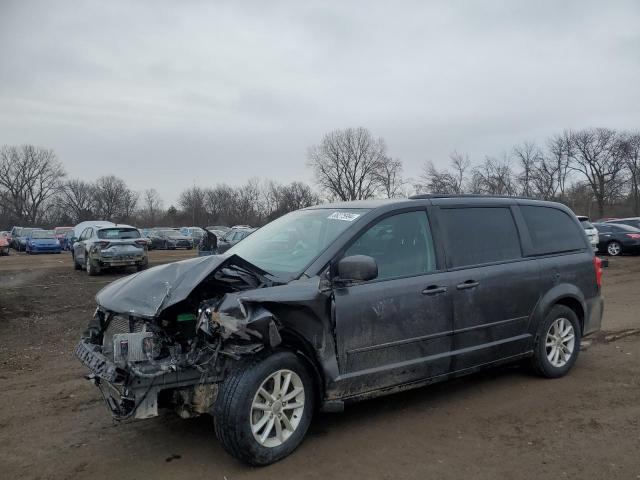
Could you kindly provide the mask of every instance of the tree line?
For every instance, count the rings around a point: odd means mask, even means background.
[[[413,193],[476,194],[515,195],[563,202],[577,212],[596,217],[629,215],[640,216],[640,133],[603,128],[564,131],[549,138],[544,143],[526,142],[514,146],[499,156],[487,156],[474,163],[467,154],[453,151],[447,166],[438,168],[432,161],[425,161],[419,176],[414,178],[404,176],[402,161],[389,155],[385,139],[374,137],[368,129],[360,127],[337,130],[325,134],[319,143],[310,147],[307,153],[307,165],[312,171],[316,190],[306,183],[297,181],[287,184],[253,178],[238,187],[222,183],[212,186],[191,186],[182,191],[176,204],[165,208],[161,194],[154,187],[139,192],[131,189],[123,179],[113,175],[103,176],[93,181],[70,178],[52,150],[31,145],[14,146],[6,145],[0,149],[0,227],[7,228],[13,225],[73,225],[87,219],[104,219],[141,226],[208,225],[246,224],[259,226],[285,213],[326,201],[405,197]]]

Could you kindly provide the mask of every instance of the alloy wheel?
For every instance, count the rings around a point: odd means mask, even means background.
[[[572,324],[567,318],[557,318],[551,325],[547,333],[545,343],[547,358],[554,367],[560,368],[567,364],[574,352],[575,344],[575,332]]]
[[[301,421],[305,406],[305,390],[301,379],[294,371],[283,369],[271,374],[262,384],[255,395],[251,407],[250,417],[252,433],[255,439],[261,445],[267,447],[276,447],[285,443],[296,430]]]
[[[621,252],[621,247],[619,243],[615,242],[611,242],[607,247],[607,251],[609,255],[616,256],[620,254]]]

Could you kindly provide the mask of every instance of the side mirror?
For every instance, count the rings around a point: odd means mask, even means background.
[[[378,276],[378,268],[375,259],[369,256],[363,255],[355,255],[343,258],[338,263],[338,281],[345,283],[362,282],[374,279]]]

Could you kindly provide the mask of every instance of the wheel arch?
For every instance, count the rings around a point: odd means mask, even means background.
[[[561,284],[550,290],[542,299],[540,303],[539,316],[539,322],[542,322],[547,315],[555,305],[562,305],[568,307],[575,313],[578,318],[581,332],[582,335],[584,331],[585,317],[587,310],[584,296],[576,286],[568,284]],[[536,324],[535,329],[539,328]]]
[[[313,378],[316,387],[315,395],[317,400],[316,405],[321,406],[324,399],[325,385],[325,380],[319,360],[316,357],[314,348],[304,337],[290,328],[284,327],[280,332],[282,342],[279,348],[290,350],[300,357],[306,363]]]

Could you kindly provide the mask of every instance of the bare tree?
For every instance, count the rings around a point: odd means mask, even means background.
[[[405,182],[402,176],[403,167],[402,162],[398,159],[393,159],[386,157],[381,160],[379,169],[377,173],[377,180],[380,186],[382,193],[388,198],[396,198],[404,195],[404,190]]]
[[[104,219],[115,221],[126,221],[132,217],[137,205],[138,194],[128,188],[125,181],[113,175],[99,177],[95,184],[95,192],[97,205],[96,210],[96,214]]]
[[[603,217],[605,206],[612,200],[621,195],[621,189],[624,179],[623,175],[624,157],[617,134],[614,130],[603,128],[594,128],[569,133],[571,168],[582,174],[590,186],[598,206],[598,214]]]
[[[506,154],[502,160],[492,157],[486,157],[484,162],[473,170],[472,179],[472,189],[473,193],[496,195],[503,195],[512,196],[517,194],[517,190],[515,176],[510,162]]]
[[[520,172],[517,176],[517,180],[520,186],[520,194],[526,197],[530,197],[534,195],[534,178],[540,164],[542,163],[543,157],[542,153],[535,143],[525,141],[522,145],[516,145],[513,149],[513,153],[520,168]]]
[[[198,186],[194,186],[185,190],[181,193],[177,204],[180,206],[189,222],[194,226],[200,226],[207,222],[207,214],[204,206],[206,193],[204,189]]]
[[[449,194],[461,194],[465,192],[465,185],[467,181],[467,173],[471,165],[467,155],[463,155],[455,151],[450,154],[450,165],[449,169],[438,171],[431,161],[426,161],[423,167],[423,172],[420,177],[419,183],[415,185],[416,190],[422,192]]]
[[[628,170],[633,204],[633,212],[635,216],[640,216],[640,132],[626,132],[621,135],[620,139],[621,145],[620,145],[625,165]]]
[[[144,217],[144,223],[150,226],[156,224],[162,213],[163,205],[162,199],[155,188],[151,188],[143,191],[142,198],[142,207],[141,212]]]
[[[547,141],[547,149],[548,153],[545,157],[546,166],[546,170],[555,172],[555,176],[557,185],[556,190],[560,200],[564,199],[567,188],[571,170],[570,165],[570,159],[573,155],[573,151],[570,132],[566,131],[561,134],[556,135]]]
[[[371,198],[375,196],[380,187],[381,169],[387,156],[385,142],[381,139],[374,139],[367,129],[361,127],[336,130],[325,135],[320,144],[311,147],[308,154],[309,164],[314,171],[315,181],[328,196],[345,201]]]
[[[34,224],[43,216],[47,203],[59,190],[65,174],[63,167],[58,161],[53,150],[36,147],[32,145],[24,145],[20,147],[5,146],[0,149],[0,187],[3,191],[3,198],[10,203],[17,219]]]
[[[60,204],[71,218],[77,223],[89,219],[94,216],[97,202],[96,195],[96,188],[90,183],[77,179],[73,179],[66,182],[61,190],[60,199]]]

